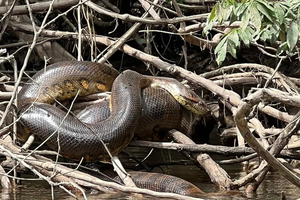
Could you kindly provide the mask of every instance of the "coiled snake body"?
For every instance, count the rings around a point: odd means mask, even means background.
[[[46,69],[46,73],[43,71],[36,73],[28,83],[20,91],[17,99],[21,123],[42,140],[47,140],[47,145],[54,150],[60,149],[59,154],[75,160],[79,160],[83,158],[87,161],[93,161],[107,159],[108,157],[107,151],[104,147],[103,142],[112,155],[116,155],[129,144],[133,136],[142,114],[143,102],[141,94],[141,90],[152,85],[167,89],[176,98],[180,99],[182,94],[189,101],[198,108],[194,109],[200,111],[200,115],[208,112],[203,101],[190,91],[186,89],[173,79],[161,78],[155,78],[141,75],[133,71],[127,70],[120,75],[112,68],[92,62],[74,61],[53,64]],[[110,109],[110,114],[93,121],[86,120],[85,122],[51,105],[56,100],[61,101],[67,99],[72,98],[77,94],[81,96],[101,91],[109,91],[111,88],[112,94],[109,105]],[[161,102],[167,101],[174,102],[165,91],[157,90],[158,97],[169,96]],[[98,109],[90,109],[89,112],[94,112]],[[86,118],[82,113],[80,119]],[[178,120],[175,121],[176,126],[178,126]],[[155,110],[155,105],[151,107]],[[179,107],[177,112],[181,112]]]

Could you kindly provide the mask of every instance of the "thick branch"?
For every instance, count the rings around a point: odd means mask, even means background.
[[[53,9],[61,9],[68,8],[74,5],[75,5],[80,1],[78,0],[67,0],[69,1],[61,0],[56,0],[53,4]],[[46,1],[48,2],[44,2],[38,3],[30,4],[31,9],[33,13],[38,12],[43,12],[47,11],[50,6],[50,3],[51,5],[52,1]],[[17,15],[28,14],[28,10],[27,5],[18,5],[14,7],[11,14],[13,15]],[[0,15],[5,14],[9,9],[9,7],[5,6],[1,7],[0,8]]]

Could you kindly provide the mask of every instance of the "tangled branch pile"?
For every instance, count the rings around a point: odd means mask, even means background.
[[[181,4],[175,0],[169,1],[156,0],[152,1],[142,0],[135,1],[107,0],[96,1],[82,0],[25,1],[3,0],[0,3],[1,27],[0,38],[0,61],[2,75],[1,79],[0,94],[2,108],[0,125],[2,138],[0,144],[1,153],[6,159],[1,165],[10,171],[1,173],[6,177],[13,170],[25,172],[29,170],[39,177],[45,180],[52,186],[59,186],[75,197],[74,190],[81,193],[86,198],[84,188],[92,188],[105,192],[113,192],[109,188],[127,192],[133,192],[163,197],[182,198],[180,195],[155,192],[148,190],[125,186],[102,180],[77,169],[72,169],[40,155],[57,155],[56,152],[27,150],[27,146],[21,147],[15,144],[15,139],[17,114],[12,112],[15,98],[23,83],[31,74],[49,64],[70,60],[86,60],[111,65],[122,71],[127,67],[145,74],[172,76],[184,81],[206,100],[211,110],[211,117],[205,119],[207,124],[218,127],[223,143],[230,141],[232,137],[237,143],[236,147],[205,145],[198,145],[175,130],[170,130],[167,136],[178,143],[137,141],[132,141],[130,146],[137,146],[176,150],[181,152],[190,159],[197,161],[207,173],[214,184],[221,190],[229,191],[245,187],[246,192],[254,192],[264,179],[271,167],[296,186],[300,187],[299,169],[284,159],[288,158],[294,161],[300,159],[298,136],[300,99],[299,95],[300,75],[298,55],[300,20],[300,4],[298,0],[282,1],[251,0],[245,1],[226,0],[219,2],[203,0],[195,1],[184,0]],[[261,156],[262,161],[244,177],[234,181],[208,154],[235,155],[239,158],[221,161],[219,164],[244,163]],[[10,180],[2,178],[2,187],[11,188]],[[193,137],[199,138],[200,132],[196,131]]]

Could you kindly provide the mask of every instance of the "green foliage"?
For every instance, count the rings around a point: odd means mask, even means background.
[[[270,45],[274,45],[278,50],[276,55],[286,55],[290,56],[294,55],[299,45],[300,15],[300,0],[292,0],[281,2],[268,2],[264,0],[225,0],[215,4],[207,21],[207,25],[203,31],[206,35],[212,28],[216,21],[221,24],[228,22],[231,24],[236,21],[240,21],[240,26],[231,30],[231,31],[224,35],[215,49],[216,61],[220,66],[225,59],[226,53],[230,53],[234,57],[236,57],[236,50],[241,46],[241,42],[248,47],[253,42],[259,42]]]

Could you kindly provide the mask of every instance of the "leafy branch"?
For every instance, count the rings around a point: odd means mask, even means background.
[[[295,55],[299,42],[300,14],[300,2],[297,0],[293,0],[282,2],[269,2],[265,0],[244,0],[240,1],[236,0],[226,0],[216,3],[214,6],[207,21],[207,25],[204,31],[205,35],[209,33],[215,23],[223,24],[228,21],[231,25],[234,22],[239,22],[239,27],[230,30],[228,33],[224,34],[220,42],[215,49],[216,61],[220,66],[226,57],[226,53],[229,53],[236,58],[236,50],[240,47],[242,43],[248,47],[252,43],[261,43],[264,45],[270,45],[277,48],[276,56],[282,55],[291,56]]]

